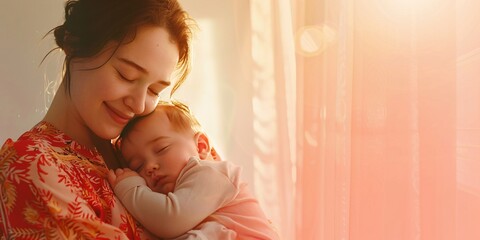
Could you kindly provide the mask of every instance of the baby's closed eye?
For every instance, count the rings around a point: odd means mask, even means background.
[[[161,146],[157,148],[154,150],[155,154],[161,154],[165,152],[169,147],[169,145],[165,145],[167,146]]]

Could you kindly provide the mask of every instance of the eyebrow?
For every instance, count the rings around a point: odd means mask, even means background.
[[[117,58],[124,63],[133,67],[139,71],[145,74],[147,74],[149,73],[146,69],[134,62],[128,59],[120,57],[121,58]],[[171,82],[163,80],[161,80],[157,82],[168,87],[169,85],[170,87]]]
[[[166,136],[160,136],[152,140],[147,143],[148,144],[159,141],[159,140],[168,139],[168,137]]]
[[[145,74],[148,74],[148,71],[144,68],[136,63],[128,59],[124,58],[117,58],[121,61],[135,68]]]

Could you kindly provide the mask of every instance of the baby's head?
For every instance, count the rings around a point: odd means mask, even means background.
[[[153,191],[160,192],[165,194],[173,191],[177,178],[189,159],[194,156],[204,159],[208,158],[210,153],[210,146],[207,136],[202,132],[200,124],[190,112],[187,106],[179,102],[159,103],[159,104],[151,114],[141,117],[135,119],[127,125],[120,135],[118,146],[126,162],[131,169],[136,171],[146,180],[147,184]]]

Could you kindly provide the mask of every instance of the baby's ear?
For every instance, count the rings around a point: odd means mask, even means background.
[[[208,137],[203,133],[201,132],[197,132],[199,133],[195,134],[195,138],[197,145],[197,149],[200,159],[203,160],[207,159],[210,153],[210,146]]]

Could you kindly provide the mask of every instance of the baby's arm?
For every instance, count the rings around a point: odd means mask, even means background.
[[[189,231],[186,233],[178,237],[173,239],[168,240],[199,240],[199,239],[203,240],[207,239],[208,240],[233,240],[237,239],[237,233],[234,231],[225,227],[225,226],[217,222],[211,221],[200,224],[194,229]]]
[[[166,238],[173,238],[185,233],[195,227],[204,219],[233,199],[238,194],[238,190],[225,175],[209,167],[201,166],[190,160],[183,172],[182,176],[178,179],[174,192],[167,195],[155,192],[146,186],[145,180],[132,171],[125,169],[116,176],[112,171],[109,175],[109,180],[114,186],[115,192],[124,205],[137,220],[151,232],[159,237]],[[200,181],[203,184],[193,184]]]
[[[123,168],[125,169],[119,168],[115,170],[110,169],[107,179],[114,189],[117,185],[118,184],[124,180],[129,179],[127,178],[132,177],[136,176],[140,177],[141,176],[137,173],[128,168]]]

